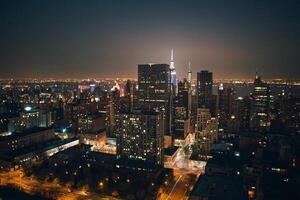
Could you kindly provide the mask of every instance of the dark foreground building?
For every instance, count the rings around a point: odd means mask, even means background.
[[[247,196],[242,184],[240,182],[233,179],[231,177],[219,175],[204,175],[199,179],[190,195],[189,199],[192,200],[220,200],[218,199],[227,200],[247,200]]]

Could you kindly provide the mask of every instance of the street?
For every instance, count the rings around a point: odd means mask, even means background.
[[[174,171],[174,177],[171,181],[171,182],[166,184],[161,187],[158,196],[157,200],[183,200],[188,199],[189,192],[190,192],[194,184],[195,184],[202,172],[200,169],[196,170],[189,170],[185,169],[175,168]]]
[[[40,181],[34,177],[27,177],[21,169],[16,170],[4,172],[0,172],[0,185],[3,186],[13,187],[18,189],[28,194],[32,194],[33,195],[38,194],[44,196],[48,198],[62,200],[86,200],[90,199],[97,200],[117,200],[117,198],[102,195],[95,193],[90,192],[85,188],[75,190],[71,190],[69,187],[61,185],[56,181],[48,182],[44,181]]]

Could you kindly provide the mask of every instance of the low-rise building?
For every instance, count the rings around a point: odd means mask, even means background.
[[[189,200],[215,200],[219,199],[226,200],[247,200],[247,194],[243,186],[239,181],[227,176],[213,175],[203,175],[198,181],[194,187],[190,195]]]

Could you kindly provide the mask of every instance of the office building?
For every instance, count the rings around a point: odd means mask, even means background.
[[[209,109],[205,108],[198,108],[197,111],[196,129],[196,131],[201,131],[206,128],[207,122],[210,118],[211,120],[211,115],[209,111]]]
[[[201,157],[205,159],[206,159],[209,154],[210,151],[213,144],[218,141],[219,134],[218,133],[218,119],[213,117],[207,121],[205,127],[202,131],[196,132],[196,136],[195,137],[198,148],[198,151]]]
[[[138,67],[138,102],[140,107],[147,110],[152,110],[161,113],[163,118],[164,123],[163,123],[165,134],[172,134],[172,127],[171,127],[173,119],[173,101],[171,89],[171,72],[168,64],[140,64]]]
[[[225,129],[226,129],[227,121],[227,120],[231,118],[233,106],[234,96],[234,92],[232,88],[228,87],[224,87],[222,83],[221,83],[218,88],[218,114],[219,118],[220,128]]]
[[[186,116],[187,111],[185,107],[175,107],[174,122],[174,130],[173,135],[174,137],[174,145],[178,145],[176,143],[179,141],[185,141],[185,139],[187,135],[190,131],[190,121]]]
[[[262,131],[268,130],[270,126],[270,115],[269,117],[270,111],[270,89],[268,84],[262,81],[260,76],[256,75],[254,83],[254,88],[252,96],[251,107],[250,122],[250,126],[252,130],[261,132]]]
[[[185,78],[183,81],[179,81],[178,84],[178,94],[175,101],[174,106],[177,107],[184,107],[185,109],[185,114],[186,118],[188,118],[189,112],[189,100],[190,102],[189,95],[189,84],[187,80]]]
[[[117,158],[120,159],[126,158],[125,159],[145,161],[159,165],[163,165],[163,140],[164,136],[162,124],[162,115],[157,112],[150,111],[134,110],[133,112],[127,113],[121,113],[116,116],[116,131],[117,141],[116,139],[117,147]]]
[[[239,122],[239,130],[242,131],[247,131],[249,130],[250,114],[250,99],[247,97],[237,97],[233,102],[233,108],[232,113],[233,111],[233,115]]]
[[[209,109],[203,108],[198,108],[197,110],[197,114],[196,133],[195,137],[198,147],[198,151],[200,155],[206,157],[208,154],[213,143],[217,141],[219,136],[219,132],[218,128],[219,124],[218,123],[218,119],[214,117],[211,117],[211,115],[209,111]]]
[[[97,131],[105,129],[105,114],[103,113],[99,113],[94,115],[89,115],[82,117],[79,118],[78,123],[78,133],[82,133],[85,134],[89,132],[97,132]]]
[[[50,111],[43,110],[39,109],[34,109],[30,107],[25,107],[24,111],[20,112],[19,116],[15,117],[9,119],[8,124],[8,132],[22,131],[22,130],[34,127],[48,127],[52,125],[54,120],[52,116]]]
[[[213,110],[213,97],[212,93],[213,79],[213,73],[205,70],[197,73],[197,92],[198,108],[209,108],[211,113]]]
[[[119,87],[113,87],[110,92],[109,95],[108,99],[108,103],[106,107],[106,124],[107,128],[106,133],[107,131],[107,136],[110,137],[115,138],[115,116],[121,111],[120,96],[120,92]]]
[[[31,146],[38,143],[42,143],[55,138],[54,129],[50,128],[36,127],[33,128],[25,129],[19,132],[14,132],[6,136],[0,138],[0,154],[4,154],[11,151],[15,151],[19,149]]]
[[[121,107],[122,106],[121,110],[124,111],[130,112],[133,107],[133,86],[130,80],[127,80],[127,81],[124,87],[124,95],[122,103]]]

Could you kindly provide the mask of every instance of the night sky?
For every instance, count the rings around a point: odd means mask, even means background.
[[[150,62],[163,63],[169,63],[171,49],[174,48],[176,71],[180,78],[184,77],[187,70],[187,63],[191,60],[193,73],[204,69],[213,70],[215,78],[249,78],[254,77],[256,68],[265,78],[300,78],[300,1],[252,0],[243,1],[213,0],[204,1],[200,0],[191,1],[187,0],[151,0],[147,1],[139,0],[84,0],[80,1],[72,0],[22,0],[18,1],[8,0],[2,0],[0,4],[0,78],[40,78],[53,77],[62,78],[69,77],[74,78],[137,77],[137,64]]]

